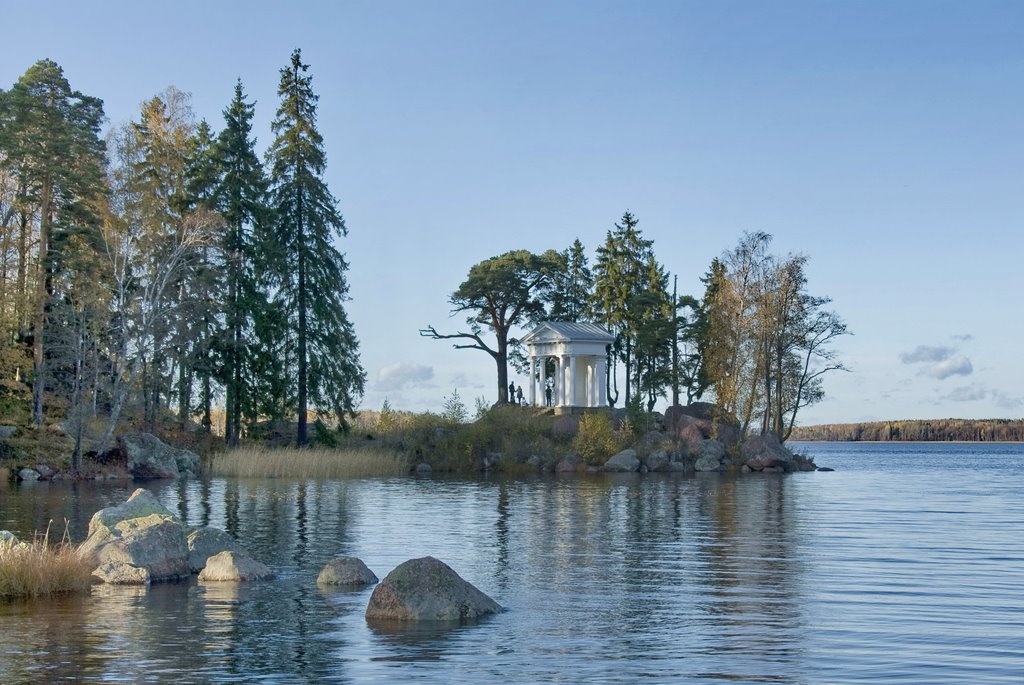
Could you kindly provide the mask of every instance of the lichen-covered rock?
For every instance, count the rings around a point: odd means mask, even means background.
[[[357,586],[375,584],[380,580],[359,558],[342,556],[329,561],[322,570],[317,579],[317,583],[323,585],[334,585]]]
[[[695,470],[701,472],[707,472],[718,471],[722,469],[721,461],[725,454],[725,450],[724,445],[718,441],[709,439],[702,442],[700,447],[699,454],[694,466]]]
[[[248,581],[269,579],[273,577],[273,573],[269,567],[242,552],[230,551],[224,551],[209,558],[198,577],[199,581]]]
[[[455,621],[473,619],[502,611],[502,607],[495,601],[463,579],[447,565],[431,556],[407,561],[395,568],[373,591],[366,612],[366,618],[372,620],[411,621]]]
[[[141,488],[136,490],[128,500],[120,505],[103,509],[95,513],[90,521],[88,538],[80,547],[80,553],[94,555],[99,567],[108,564],[122,564],[147,569],[151,580],[169,580],[189,575],[188,550],[184,525],[149,492]]]
[[[142,585],[151,583],[151,576],[148,569],[123,562],[113,562],[100,565],[92,572],[92,576],[105,583],[124,585]]]
[[[0,425],[0,441],[11,437],[17,432],[18,428],[12,425]]]
[[[223,551],[245,551],[239,542],[222,530],[212,527],[202,527],[193,529],[187,534],[186,541],[188,552],[188,565],[192,573],[198,573],[204,568],[209,558]]]
[[[117,442],[127,458],[127,469],[135,479],[185,478],[197,476],[199,468],[199,456],[189,451],[175,448],[165,444],[157,437],[147,433],[129,433],[119,437]]]
[[[627,449],[620,452],[607,460],[602,469],[607,472],[634,472],[638,470],[640,466],[640,462],[637,458],[635,449]]]

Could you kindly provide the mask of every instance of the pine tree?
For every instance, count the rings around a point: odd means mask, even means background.
[[[300,50],[294,50],[288,66],[282,69],[278,92],[281,102],[271,127],[276,137],[269,152],[271,168],[272,206],[275,211],[275,240],[280,247],[275,272],[278,298],[289,316],[288,327],[295,340],[295,363],[296,367],[295,408],[298,414],[297,445],[307,444],[307,412],[310,406],[330,408],[342,425],[363,391],[365,375],[358,358],[358,341],[342,304],[347,299],[346,260],[334,246],[333,239],[347,234],[345,223],[323,178],[326,163],[322,137],[316,129],[316,106],[318,98],[313,92],[307,65],[302,63]]]
[[[96,201],[102,194],[102,172],[104,145],[98,135],[103,116],[102,101],[72,90],[60,66],[50,60],[41,60],[27,70],[10,91],[4,94],[0,108],[0,149],[5,157],[5,166],[19,176],[18,186],[21,206],[21,235],[24,242],[31,217],[37,216],[39,223],[35,268],[36,280],[31,311],[33,362],[33,423],[42,425],[46,381],[44,342],[48,309],[53,291],[54,276],[60,269],[61,245],[76,235],[96,229]],[[27,250],[22,249],[22,275],[27,278]]]
[[[224,113],[225,127],[217,140],[216,162],[221,175],[216,190],[216,204],[227,225],[222,246],[224,258],[226,336],[223,347],[223,379],[225,386],[225,440],[229,446],[237,445],[240,437],[243,408],[254,403],[248,396],[260,385],[251,377],[255,319],[267,311],[266,299],[257,285],[257,273],[264,271],[263,258],[268,240],[263,234],[268,223],[267,192],[268,184],[255,150],[255,139],[251,136],[254,104],[247,102],[240,79],[236,84],[232,101]],[[248,374],[250,383],[243,382]]]

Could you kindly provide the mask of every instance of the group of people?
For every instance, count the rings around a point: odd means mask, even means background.
[[[526,406],[523,390],[520,384],[518,387],[514,382],[510,382],[508,389],[508,400],[511,404],[514,398],[516,403],[521,406]],[[549,407],[553,406],[553,383],[552,379],[546,379],[545,388],[545,406]]]

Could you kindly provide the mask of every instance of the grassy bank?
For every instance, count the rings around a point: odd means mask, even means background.
[[[407,460],[397,452],[385,448],[365,447],[317,448],[311,449],[245,447],[216,454],[212,457],[211,474],[215,476],[290,478],[341,478],[382,477],[406,474],[409,469]]]
[[[86,591],[91,587],[91,572],[94,566],[92,560],[79,554],[67,539],[56,545],[49,545],[48,534],[30,543],[0,544],[0,598],[37,597],[64,593]]]

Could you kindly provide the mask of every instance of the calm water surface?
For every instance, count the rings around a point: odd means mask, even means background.
[[[0,683],[61,682],[302,682],[887,683],[1023,683],[1024,671],[1024,444],[801,444],[800,448],[837,472],[737,477],[659,475],[521,480],[209,481],[154,486],[162,501],[192,524],[216,525],[235,535],[280,574],[276,581],[248,584],[161,583],[148,588],[96,586],[90,595],[42,601],[0,603]],[[381,577],[406,558],[435,555],[509,609],[476,625],[396,631],[368,625],[363,616],[371,589],[349,592],[318,590],[315,579],[324,562],[338,554],[359,556]],[[129,489],[97,485],[0,486],[0,526],[24,535],[67,517],[75,540],[83,539],[89,516],[98,508],[125,500]]]

